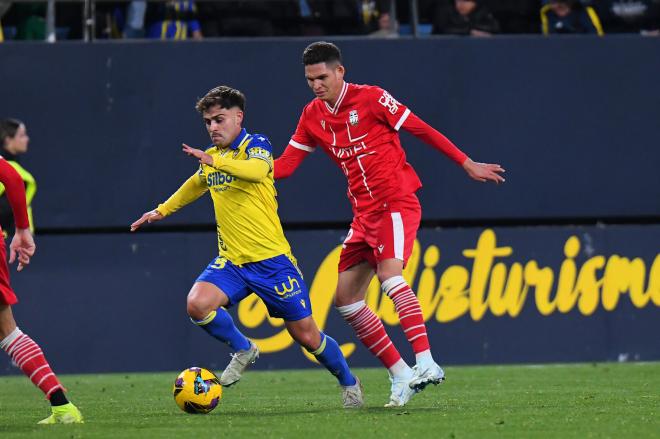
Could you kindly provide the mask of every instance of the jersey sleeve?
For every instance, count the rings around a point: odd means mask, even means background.
[[[443,153],[456,163],[461,165],[468,159],[467,155],[451,142],[449,139],[429,125],[416,115],[411,112],[402,126],[407,131],[429,145],[433,147],[437,150]]]
[[[248,159],[259,159],[265,161],[268,165],[271,170],[273,167],[273,163],[272,146],[269,140],[266,136],[259,134],[254,134],[252,138],[246,148],[246,152]]]
[[[194,201],[208,191],[204,173],[201,167],[199,171],[184,182],[182,186],[163,203],[158,205],[156,209],[162,216],[168,216],[190,203]]]
[[[13,212],[16,228],[23,229],[29,228],[29,222],[24,183],[22,179],[15,169],[10,165],[4,159],[0,158],[0,182],[4,185],[9,203]]]
[[[313,152],[316,147],[316,142],[309,133],[306,127],[308,122],[307,111],[306,107],[299,120],[296,130],[289,143],[289,145],[301,150],[308,152]]]
[[[281,179],[289,177],[295,171],[310,152],[295,147],[289,144],[282,155],[274,161],[274,179]]]
[[[407,119],[411,112],[408,107],[398,101],[388,92],[378,87],[372,87],[369,92],[368,97],[370,101],[370,106],[377,119],[387,124],[396,131],[398,131]]]

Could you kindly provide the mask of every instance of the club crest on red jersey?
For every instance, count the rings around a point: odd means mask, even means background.
[[[351,110],[349,113],[349,121],[352,126],[356,126],[358,123],[359,122],[357,110]]]

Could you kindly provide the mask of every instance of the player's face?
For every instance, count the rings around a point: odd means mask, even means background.
[[[243,113],[237,106],[230,109],[222,108],[219,106],[214,106],[203,112],[203,117],[207,130],[214,145],[224,148],[231,144],[241,131],[241,126],[243,118]]]
[[[17,129],[16,133],[14,137],[7,137],[5,140],[5,146],[8,151],[14,154],[22,154],[27,152],[29,140],[26,129],[25,125],[21,124]]]
[[[320,63],[305,66],[305,74],[308,84],[316,96],[320,99],[334,105],[342,89],[345,70],[341,64],[335,64]]]

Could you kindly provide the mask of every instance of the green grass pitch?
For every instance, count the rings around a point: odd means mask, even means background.
[[[366,408],[348,411],[341,408],[340,392],[333,378],[323,370],[247,372],[240,384],[224,390],[221,405],[209,415],[191,415],[181,412],[172,400],[171,387],[178,372],[62,376],[62,381],[69,389],[69,395],[87,417],[84,425],[36,426],[36,422],[49,414],[48,406],[39,392],[22,376],[0,377],[0,437],[4,439],[30,437],[93,438],[149,438],[153,437],[226,438],[357,438],[366,437],[409,438],[529,438],[645,438],[660,437],[660,363],[598,364],[572,365],[461,367],[446,367],[447,381],[438,387],[432,386],[415,396],[405,408],[387,409],[382,407],[389,395],[389,384],[384,369],[355,369],[365,385]]]

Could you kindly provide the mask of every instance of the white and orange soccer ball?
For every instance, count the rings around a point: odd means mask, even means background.
[[[209,370],[198,367],[191,367],[181,372],[176,379],[173,388],[173,395],[176,403],[180,409],[188,413],[195,414],[207,414],[217,407],[222,397],[222,387],[217,376]]]

